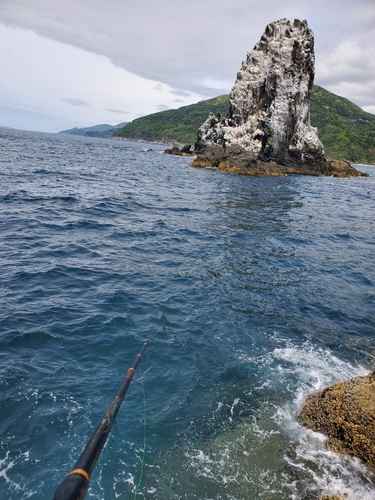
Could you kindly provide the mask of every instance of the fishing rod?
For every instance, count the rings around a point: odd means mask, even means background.
[[[83,500],[88,490],[91,475],[108,436],[113,423],[136,370],[141,361],[143,354],[147,347],[151,336],[145,342],[140,353],[137,356],[131,368],[129,368],[116,394],[108,407],[103,417],[81,455],[74,468],[56,490],[53,500]]]

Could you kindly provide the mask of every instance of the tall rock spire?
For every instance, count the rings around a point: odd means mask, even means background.
[[[322,144],[319,140],[316,129],[310,125],[310,97],[314,79],[314,36],[306,21],[290,21],[282,19],[267,26],[263,35],[252,51],[247,54],[230,94],[230,107],[226,117],[211,115],[199,130],[195,149],[198,155],[195,166],[204,159],[219,162],[224,169],[255,169],[254,173],[261,173],[262,169],[287,171],[291,169],[304,170],[298,173],[327,174],[327,165]]]

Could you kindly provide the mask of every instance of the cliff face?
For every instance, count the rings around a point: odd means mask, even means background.
[[[306,21],[295,20],[293,24],[285,19],[267,25],[264,34],[243,63],[230,94],[230,107],[226,117],[210,115],[204,124],[200,127],[195,148],[198,157],[191,165],[196,166],[204,166],[215,165],[224,170],[246,173],[265,173],[278,175],[289,172],[328,175],[330,168],[325,158],[322,144],[319,140],[316,129],[310,125],[310,99],[314,78],[314,37]]]

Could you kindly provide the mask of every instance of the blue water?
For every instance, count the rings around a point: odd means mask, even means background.
[[[70,471],[146,338],[152,335],[148,351],[130,387],[94,473],[87,499],[132,499],[141,476],[144,439],[147,447],[138,499],[275,499],[314,500],[325,494],[341,493],[355,500],[374,499],[375,474],[355,460],[326,451],[322,436],[299,426],[297,416],[306,395],[325,386],[374,369],[375,295],[375,168],[359,166],[370,178],[254,177],[230,175],[211,169],[191,169],[189,159],[162,155],[163,147],[111,140],[0,130],[0,297],[0,499],[51,499],[57,486]],[[144,427],[144,402],[147,422]]]

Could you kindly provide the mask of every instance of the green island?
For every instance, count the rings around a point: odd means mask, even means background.
[[[347,99],[338,96],[315,84],[311,97],[311,124],[319,129],[319,137],[323,144],[327,158],[335,159],[344,158],[354,163],[375,164],[375,115],[366,112]],[[229,108],[229,95],[225,94],[212,99],[202,101],[192,105],[184,106],[178,109],[159,112],[136,119],[115,132],[114,137],[137,141],[164,143],[195,144],[197,131],[207,118],[210,113],[226,115]]]
[[[102,124],[96,125],[89,127],[83,127],[81,128],[75,127],[71,129],[60,131],[59,134],[76,135],[90,137],[108,138],[112,136],[118,129],[125,126],[129,122],[123,122],[114,126],[107,124]]]

